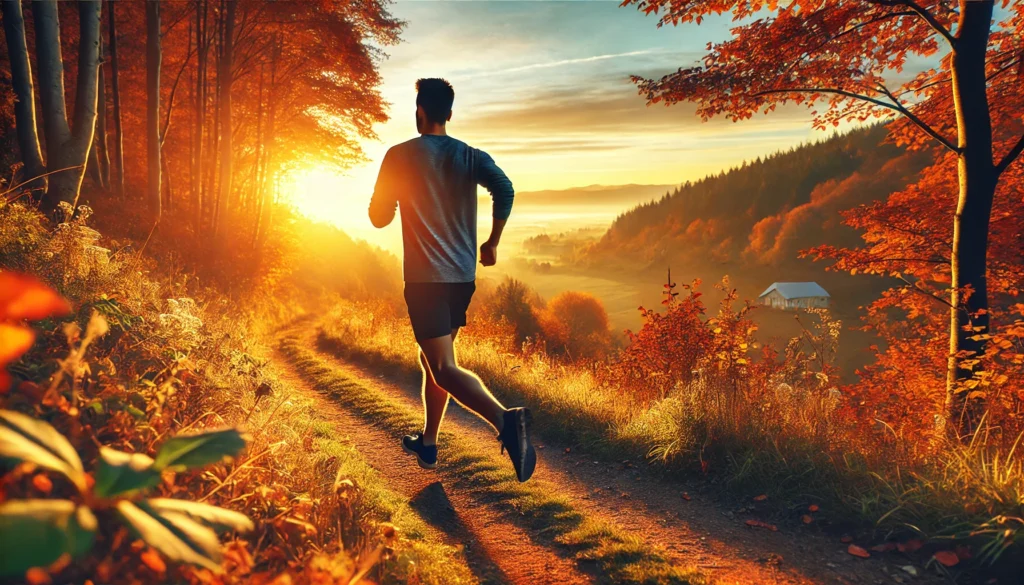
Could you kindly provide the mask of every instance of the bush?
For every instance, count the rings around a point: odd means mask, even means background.
[[[521,281],[511,278],[506,278],[494,291],[491,295],[478,300],[484,307],[485,317],[494,322],[506,321],[514,328],[516,342],[520,344],[530,339],[537,339],[542,330],[538,314],[543,305],[543,301],[538,294]]]
[[[607,354],[611,344],[608,315],[601,301],[589,293],[567,291],[559,294],[552,299],[540,316],[540,324],[543,336],[549,350],[556,353],[564,353],[571,359],[592,359],[601,357]]]

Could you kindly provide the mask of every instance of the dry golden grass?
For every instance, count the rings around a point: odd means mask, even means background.
[[[769,493],[781,506],[816,504],[825,510],[820,519],[844,525],[854,522],[884,538],[928,537],[939,547],[951,542],[969,543],[982,562],[1008,561],[1019,535],[1024,533],[1024,446],[1008,451],[987,440],[984,429],[968,445],[949,444],[940,449],[929,449],[930,459],[910,457],[917,451],[910,444],[876,444],[839,414],[843,396],[838,390],[811,392],[798,385],[781,384],[745,390],[728,376],[704,374],[643,406],[631,399],[630,389],[601,383],[592,365],[567,364],[535,351],[518,349],[501,327],[494,336],[481,325],[464,329],[456,346],[461,364],[477,373],[503,402],[533,406],[539,430],[548,439],[585,445],[596,455],[609,457],[644,456],[673,472],[703,471],[724,479],[733,494]],[[366,364],[417,372],[416,348],[405,318],[383,309],[369,315],[364,307],[344,302],[322,321],[319,343],[323,349]]]
[[[266,583],[282,575],[292,583],[347,583],[362,574],[384,583],[476,583],[460,552],[437,541],[403,498],[391,490],[351,446],[336,439],[341,434],[308,397],[282,381],[268,362],[264,341],[278,320],[295,314],[270,293],[236,304],[213,290],[189,285],[187,274],[168,271],[126,244],[105,240],[86,225],[87,212],[50,230],[35,211],[22,206],[0,204],[0,269],[34,273],[68,298],[76,312],[66,319],[83,324],[90,318],[104,322],[109,330],[62,371],[56,365],[69,353],[64,331],[83,330],[51,320],[39,323],[37,345],[9,370],[24,383],[0,397],[0,406],[44,418],[69,437],[89,469],[93,469],[99,443],[125,451],[149,453],[168,435],[230,425],[246,431],[251,441],[240,457],[196,472],[169,474],[156,489],[157,495],[204,502],[241,511],[253,520],[256,528],[242,540],[234,536],[226,546],[223,576],[213,577],[208,570],[168,565],[123,529],[101,533],[91,554],[73,564],[50,568],[54,579],[111,583],[181,581]],[[47,496],[24,465],[4,477],[0,500]],[[70,369],[56,395],[42,396],[52,377]]]

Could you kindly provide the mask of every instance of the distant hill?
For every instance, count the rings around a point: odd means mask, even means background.
[[[580,252],[573,262],[589,266],[616,266],[662,270],[669,265],[698,270],[727,265],[782,281],[807,272],[820,272],[820,267],[811,268],[796,258],[800,250],[824,243],[847,245],[859,243],[858,233],[842,225],[841,211],[884,198],[914,180],[927,162],[926,157],[883,143],[886,128],[875,126],[781,152],[673,189],[670,194],[638,205],[618,217],[601,239]]]
[[[615,275],[621,279],[642,283],[653,290],[646,303],[657,302],[655,282],[664,282],[665,269],[671,267],[674,280],[681,283],[697,277],[704,280],[709,303],[718,297],[710,286],[727,274],[743,299],[753,299],[774,281],[816,281],[832,294],[833,312],[849,326],[857,325],[860,307],[868,303],[890,284],[883,279],[828,272],[824,263],[798,258],[799,251],[821,244],[854,245],[861,243],[857,231],[842,225],[842,211],[879,200],[915,181],[928,162],[927,156],[884,143],[885,126],[873,126],[770,155],[695,182],[683,184],[666,195],[637,205],[618,217],[604,235],[588,244],[563,245],[573,251],[560,259],[565,264],[592,274]],[[867,334],[848,329],[839,361],[848,375],[868,358],[863,349],[877,341]],[[800,334],[791,314],[768,310],[756,313],[764,335],[785,338]]]
[[[606,207],[614,207],[618,209],[628,208],[661,196],[675,188],[677,185],[651,185],[630,184],[626,185],[593,185],[560,190],[522,191],[516,193],[516,206],[550,205],[555,206],[578,206],[582,205]]]

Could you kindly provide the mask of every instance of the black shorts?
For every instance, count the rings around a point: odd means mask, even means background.
[[[431,339],[451,334],[452,330],[465,326],[467,322],[466,313],[475,289],[475,282],[465,282],[463,283],[406,283],[404,294],[414,334],[417,340]]]

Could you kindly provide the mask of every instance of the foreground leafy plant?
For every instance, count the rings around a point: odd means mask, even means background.
[[[0,541],[4,541],[4,554],[0,556],[0,577],[21,575],[31,568],[49,566],[68,555],[72,559],[81,558],[91,550],[99,524],[95,512],[116,511],[118,518],[147,544],[171,560],[201,566],[217,572],[221,570],[221,546],[215,530],[249,531],[253,523],[243,514],[199,502],[165,498],[135,499],[140,493],[159,484],[163,470],[182,471],[199,468],[235,455],[246,446],[246,438],[236,429],[215,430],[193,435],[173,437],[162,444],[154,459],[140,453],[129,453],[102,447],[94,477],[85,472],[80,457],[67,439],[49,424],[16,411],[0,410],[0,458],[24,462],[62,474],[76,487],[78,497],[73,499],[39,499],[13,500],[0,504]]]

